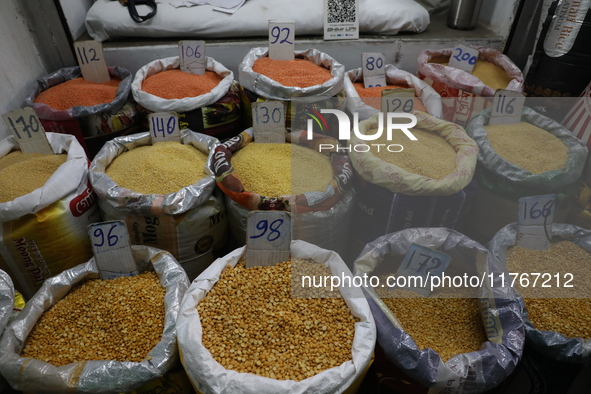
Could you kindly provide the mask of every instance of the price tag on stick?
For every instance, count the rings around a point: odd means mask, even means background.
[[[364,84],[364,88],[379,87],[383,87],[387,85],[385,74],[385,56],[381,53],[362,53],[362,69]]]
[[[411,289],[420,294],[428,296],[430,293],[430,277],[439,276],[446,270],[451,260],[450,256],[442,252],[423,246],[413,243],[406,254],[397,271],[396,276],[400,276],[407,277],[407,288]],[[418,276],[423,277],[422,281],[411,280],[410,277],[416,277]]]
[[[258,143],[286,143],[285,114],[285,106],[282,101],[272,100],[265,100],[267,101],[253,103],[252,107],[253,115],[252,114],[253,120],[254,140]]]
[[[290,249],[292,225],[291,214],[284,211],[251,211],[247,217],[246,265],[248,268],[256,266],[271,266],[289,259],[291,255]]]
[[[269,58],[273,60],[294,60],[294,52],[295,22],[291,21],[269,21]]]
[[[83,77],[86,81],[97,83],[103,83],[110,80],[110,76],[104,57],[102,43],[97,41],[90,41],[74,42],[74,47],[79,66],[80,66]]]
[[[181,133],[179,127],[178,115],[174,112],[160,112],[158,113],[153,113],[148,116],[149,127],[153,145],[158,142],[171,141],[181,142]]]
[[[204,75],[206,71],[205,41],[192,41],[184,40],[179,42],[180,67],[181,71],[199,75]]]
[[[519,123],[521,120],[522,113],[526,98],[524,93],[508,90],[500,90],[502,89],[496,91],[493,101],[493,105],[490,119],[489,120],[489,125],[502,124],[512,124]]]
[[[128,229],[123,221],[109,221],[105,222],[91,224],[87,228],[88,234],[90,238],[94,256],[101,279],[111,279],[122,276],[133,276],[139,274],[139,271],[131,250]]]
[[[448,66],[460,69],[465,71],[471,74],[479,56],[479,51],[475,49],[459,44],[458,43],[455,47],[449,60]]]
[[[520,198],[519,202],[518,221],[518,231],[516,245],[522,247],[533,250],[545,250],[549,248],[552,231],[553,216],[554,214],[557,195],[552,193],[551,195],[545,195]]]
[[[404,89],[400,88],[395,89],[384,89],[381,94],[381,110],[383,113],[394,112],[401,112],[412,113],[414,110],[414,101],[416,92],[415,89],[409,88]]]
[[[31,153],[54,154],[41,123],[35,112],[32,108],[28,107],[4,113],[3,117],[11,132],[15,137],[23,153]]]

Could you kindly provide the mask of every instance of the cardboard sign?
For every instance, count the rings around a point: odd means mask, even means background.
[[[513,91],[500,89],[496,91],[493,101],[493,105],[490,119],[488,125],[502,124],[512,124],[519,123],[521,120],[522,113],[526,98],[524,93]]]
[[[395,89],[386,89],[381,92],[381,113],[396,112],[401,112],[412,113],[414,109],[415,89],[410,88],[404,89],[399,88]]]
[[[41,122],[32,108],[28,107],[8,112],[3,117],[9,129],[16,139],[23,153],[31,153],[54,154],[53,150],[50,145]]]
[[[173,141],[181,142],[181,133],[179,127],[178,115],[174,112],[159,112],[157,113],[153,113],[148,116],[149,127],[153,145],[158,142]]]
[[[291,256],[290,245],[292,238],[292,230],[291,217],[290,213],[283,211],[253,211],[248,214],[247,219],[246,260],[246,267],[263,266],[271,266],[288,260]]]
[[[87,81],[97,83],[103,83],[108,81],[111,79],[104,57],[102,43],[97,41],[90,41],[74,42],[74,47],[79,66],[80,66],[83,78]]]
[[[557,194],[545,195],[520,198],[519,202],[518,221],[518,230],[516,245],[533,250],[545,250],[549,248],[552,231],[553,216],[554,214]]]
[[[478,59],[479,55],[479,51],[475,49],[459,44],[454,48],[449,60],[448,66],[460,69],[465,71],[471,74]]]
[[[179,42],[179,51],[180,67],[181,71],[199,75],[204,75],[206,71],[205,41],[190,41],[184,40]]]
[[[95,223],[88,226],[87,230],[90,238],[95,260],[101,279],[111,279],[123,276],[133,276],[139,274],[139,271],[131,250],[129,236],[125,223],[122,221],[106,221],[108,222]]]
[[[271,100],[267,100],[262,102],[253,103],[252,108],[253,114],[252,116],[253,120],[254,138],[257,143],[286,143],[285,114],[285,104],[281,101]]]

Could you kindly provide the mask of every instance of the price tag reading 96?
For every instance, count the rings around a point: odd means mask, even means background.
[[[295,22],[291,21],[269,21],[269,58],[273,60],[294,60]]]
[[[453,50],[449,60],[448,66],[460,69],[465,71],[471,74],[478,59],[479,51],[475,49],[459,44],[457,44]]]
[[[507,90],[497,90],[494,97],[492,110],[490,119],[489,120],[489,125],[500,124],[512,124],[519,123],[521,120],[522,113],[526,98],[524,93]]]
[[[74,48],[76,55],[83,77],[86,81],[97,83],[103,83],[110,80],[110,76],[104,57],[102,42],[94,41],[83,41],[74,43]]]
[[[252,107],[253,115],[253,122],[254,140],[258,143],[285,143],[286,139],[285,118],[285,104],[281,101],[271,100],[267,100],[262,102],[253,103]]]
[[[263,266],[271,266],[289,259],[291,255],[290,250],[292,227],[291,213],[283,211],[253,211],[248,214],[247,219],[246,260],[246,267]]]
[[[364,84],[364,88],[379,87],[383,87],[387,85],[385,74],[385,56],[381,53],[362,53],[362,69]]]
[[[381,110],[383,113],[394,112],[399,112],[412,113],[414,109],[415,89],[410,88],[406,89],[386,89],[381,92]]]
[[[408,277],[411,276],[420,276],[424,278],[423,283],[429,283],[429,277],[440,276],[447,268],[451,260],[450,256],[442,252],[423,246],[416,244],[412,244],[402,261],[396,275]],[[429,295],[430,291],[426,288],[408,287],[424,295]]]
[[[204,75],[206,71],[205,41],[184,40],[179,42],[180,67],[181,71],[199,75]]]
[[[525,248],[535,250],[544,250],[550,247],[550,243],[553,219],[557,195],[553,194],[545,195],[520,198],[519,202],[517,239],[516,240],[516,245]]]
[[[153,113],[148,116],[149,127],[152,140],[152,144],[159,142],[172,141],[181,142],[181,133],[179,128],[178,115],[173,112],[160,112],[158,113]]]
[[[53,150],[50,145],[44,130],[38,117],[32,108],[28,107],[8,112],[3,115],[4,120],[9,129],[16,139],[23,153],[31,153],[54,154]]]
[[[139,271],[131,250],[129,236],[125,223],[122,221],[106,221],[108,222],[95,223],[88,226],[87,229],[91,243],[95,260],[101,279],[111,279],[122,276],[133,276],[139,274]]]

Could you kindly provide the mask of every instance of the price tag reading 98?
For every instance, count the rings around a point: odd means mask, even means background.
[[[199,75],[204,75],[206,71],[205,41],[184,40],[179,42],[179,54],[181,71]]]
[[[489,125],[500,124],[512,124],[519,123],[521,120],[522,113],[526,98],[524,94],[520,92],[500,89],[496,91],[493,101],[493,105],[490,119],[489,120]]]
[[[86,81],[97,83],[103,83],[110,80],[110,76],[104,57],[102,42],[94,41],[83,41],[74,43],[74,47],[79,66],[80,66],[83,77]]]
[[[257,143],[286,143],[285,114],[285,104],[281,101],[271,100],[267,100],[262,102],[253,103],[252,107],[253,115],[253,124],[254,138]]]
[[[38,117],[33,109],[28,107],[17,110],[11,111],[3,115],[3,117],[11,132],[16,139],[23,153],[31,153],[54,154],[53,150],[50,145],[44,130]]]
[[[294,60],[294,52],[295,22],[291,21],[269,21],[269,58],[273,60]]]
[[[429,283],[429,277],[440,276],[447,268],[451,260],[450,256],[442,252],[423,246],[416,244],[412,244],[402,261],[396,275],[408,277],[411,276],[420,276],[424,278],[423,283]],[[428,295],[430,292],[427,288],[421,289],[415,287],[407,286],[422,294]]]
[[[362,53],[362,71],[364,84],[364,88],[379,87],[383,87],[387,85],[385,74],[385,56],[381,53]]]
[[[101,279],[110,279],[122,276],[133,276],[139,274],[139,271],[131,250],[129,236],[125,223],[122,221],[109,221],[105,222],[92,224],[87,227],[88,234],[91,241],[94,256]]]
[[[246,264],[247,267],[261,266],[270,266],[288,260],[291,254],[290,250],[292,222],[290,213],[283,211],[253,211],[248,214],[247,219]]]
[[[415,89],[410,88],[408,89],[386,89],[381,92],[381,110],[383,113],[394,112],[399,112],[412,113],[414,109]]]
[[[179,128],[178,115],[173,112],[160,112],[158,113],[153,113],[148,116],[149,127],[152,140],[152,144],[159,142],[172,141],[181,142],[181,133]]]
[[[457,44],[453,50],[449,60],[448,66],[460,69],[465,71],[471,74],[478,59],[479,51],[475,49],[459,44]]]

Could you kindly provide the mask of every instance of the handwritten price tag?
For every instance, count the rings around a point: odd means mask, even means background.
[[[401,112],[412,113],[414,109],[415,89],[410,88],[406,89],[386,89],[381,92],[381,110],[383,113],[394,112]]]
[[[416,244],[412,244],[404,258],[396,274],[398,276],[420,276],[424,278],[423,283],[429,283],[429,277],[436,276],[440,276],[447,268],[451,260],[450,256],[442,252],[423,246]],[[419,288],[406,286],[420,294],[429,295],[430,291],[426,288]]]
[[[457,68],[465,71],[471,74],[478,59],[479,51],[475,49],[459,44],[457,44],[453,51],[448,64],[451,67]]]
[[[110,80],[110,76],[104,57],[102,42],[94,41],[83,41],[74,43],[74,47],[79,66],[80,66],[83,77],[86,81],[97,83],[103,83]]]
[[[11,132],[15,137],[23,153],[31,153],[54,154],[40,121],[35,112],[32,108],[27,107],[5,113],[3,117]]]
[[[206,71],[205,41],[190,41],[184,40],[179,42],[180,67],[181,71],[199,75],[204,75]]]
[[[518,246],[534,250],[544,250],[550,247],[550,241],[557,194],[545,195],[520,198],[519,203],[517,245]]]
[[[252,104],[253,120],[254,138],[257,143],[285,143],[286,139],[285,118],[285,106],[283,102],[274,100],[268,100]]]
[[[507,90],[497,90],[494,97],[492,111],[489,121],[489,125],[500,124],[513,124],[521,122],[521,117],[526,98],[524,94],[520,92]]]
[[[178,115],[173,112],[160,112],[150,114],[148,117],[150,132],[153,144],[158,142],[171,141],[181,142],[181,133],[179,127]]]
[[[290,245],[292,237],[292,231],[291,216],[288,212],[282,211],[251,211],[247,217],[246,267],[263,266],[270,266],[290,259]]]
[[[92,224],[87,227],[88,234],[90,238],[94,256],[101,279],[111,279],[122,276],[133,276],[139,274],[139,271],[131,250],[129,236],[125,223],[122,221],[108,221],[106,222],[96,223]]]
[[[273,60],[294,60],[294,48],[295,26],[295,22],[291,21],[269,21],[269,58]]]
[[[382,87],[387,85],[385,74],[385,56],[381,53],[362,53],[362,69],[364,84],[364,88],[378,87]]]

